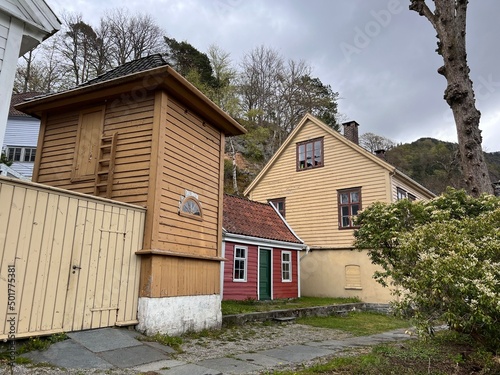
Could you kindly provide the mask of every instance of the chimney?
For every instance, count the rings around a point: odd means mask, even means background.
[[[344,136],[349,140],[353,142],[358,145],[359,145],[358,126],[360,125],[355,121],[350,121],[342,124],[344,128]]]
[[[384,149],[374,150],[376,156],[382,159],[382,160],[386,160],[386,150]]]

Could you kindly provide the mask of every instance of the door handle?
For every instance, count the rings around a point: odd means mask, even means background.
[[[73,265],[72,270],[73,268],[73,273],[72,271],[73,275],[76,271],[76,270],[80,270],[82,268],[76,265]]]

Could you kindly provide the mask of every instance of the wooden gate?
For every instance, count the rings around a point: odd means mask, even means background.
[[[140,207],[50,187],[43,185],[0,177],[0,340],[12,336],[22,337],[120,325],[136,324],[140,269],[140,258],[134,253],[142,247],[145,209]]]

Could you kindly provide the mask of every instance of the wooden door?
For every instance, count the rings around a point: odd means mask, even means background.
[[[259,249],[259,282],[258,280],[259,287],[259,300],[270,300],[271,298],[271,250],[267,249]]]

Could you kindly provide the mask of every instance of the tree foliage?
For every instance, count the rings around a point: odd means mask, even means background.
[[[402,200],[392,204],[376,203],[358,214],[357,223],[361,227],[355,233],[355,248],[367,249],[373,263],[383,268],[373,276],[383,285],[393,284],[398,301],[394,303],[396,311],[403,315],[415,318],[419,329],[424,332],[432,332],[432,327],[444,321],[454,330],[470,334],[473,338],[497,350],[500,346],[500,199],[491,195],[484,195],[474,198],[466,194],[464,190],[455,190],[450,188],[441,196],[427,202]]]
[[[385,137],[377,135],[373,133],[368,132],[363,134],[359,138],[359,144],[364,148],[372,153],[378,150],[383,150],[388,151],[394,147],[395,147],[395,143],[391,140]]]

